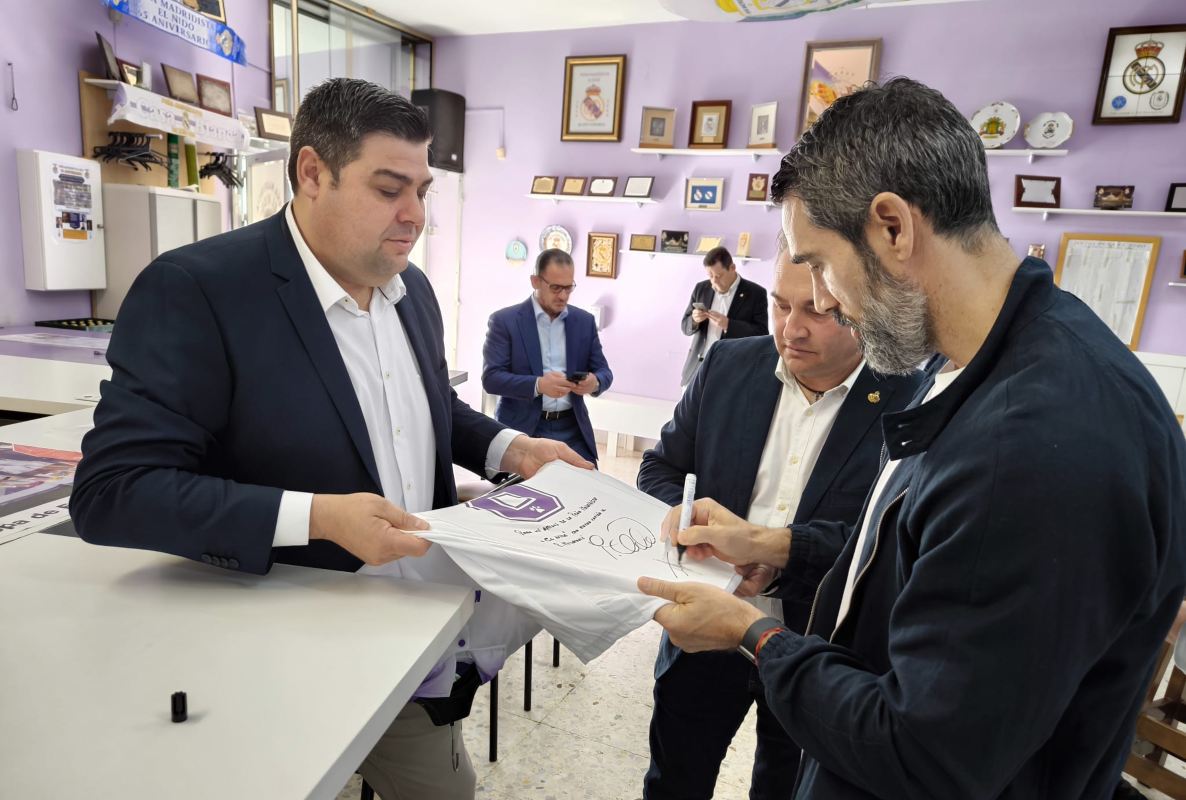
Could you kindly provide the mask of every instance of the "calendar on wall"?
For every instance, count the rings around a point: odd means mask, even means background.
[[[1159,250],[1160,237],[1066,233],[1062,238],[1055,278],[1056,284],[1075,295],[1091,308],[1130,349],[1136,350]]]

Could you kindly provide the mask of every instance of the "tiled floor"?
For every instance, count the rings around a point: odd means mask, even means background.
[[[483,800],[638,800],[648,761],[648,727],[652,706],[653,664],[661,629],[651,623],[625,637],[597,660],[583,666],[571,653],[562,650],[559,669],[551,666],[552,638],[544,633],[533,644],[532,710],[523,711],[524,652],[515,653],[499,675],[498,761],[489,762],[490,687],[480,689],[471,714],[464,724],[464,737],[478,776],[477,797]],[[754,744],[754,721],[752,713],[735,739],[722,768],[715,797],[719,800],[747,799]],[[639,457],[606,458],[603,453],[601,467],[606,472],[632,485],[639,465]],[[359,780],[356,775],[339,795],[338,800],[358,800]],[[1169,800],[1167,796],[1149,789],[1146,797]]]

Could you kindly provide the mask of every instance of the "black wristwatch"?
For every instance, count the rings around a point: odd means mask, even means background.
[[[785,629],[785,625],[782,621],[772,617],[765,617],[753,623],[746,631],[737,650],[752,663],[756,663],[757,658],[756,651],[763,635],[769,631],[776,628]]]

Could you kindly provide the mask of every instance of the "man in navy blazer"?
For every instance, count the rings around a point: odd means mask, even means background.
[[[440,310],[428,279],[407,258],[424,225],[424,197],[432,180],[426,159],[430,132],[424,113],[394,93],[363,80],[333,79],[314,88],[303,101],[293,127],[289,176],[296,197],[283,211],[265,221],[161,255],[139,275],[121,307],[108,354],[113,378],[103,383],[92,429],[84,439],[69,510],[80,536],[91,543],[163,551],[230,570],[265,574],[274,561],[348,571],[427,553],[429,543],[407,532],[427,527],[413,512],[457,503],[452,466],[533,474],[543,462],[559,457],[591,467],[561,444],[520,436],[462,404],[449,385]],[[474,774],[456,726],[434,726],[421,704],[409,703],[360,769],[382,796],[473,797]],[[420,697],[451,694],[451,664],[440,688],[419,690]]]
[[[574,267],[570,254],[554,248],[540,252],[531,281],[534,293],[525,302],[497,311],[490,316],[483,354],[484,364],[482,382],[486,392],[500,397],[496,411],[498,421],[524,433],[559,440],[590,461],[596,462],[596,447],[585,399],[587,395],[598,396],[609,388],[613,375],[604,356],[593,315],[568,303],[575,286]]]
[[[883,413],[903,408],[914,394],[922,376],[879,377],[863,364],[857,340],[829,314],[816,313],[808,268],[792,263],[781,245],[771,294],[775,336],[721,342],[712,347],[654,449],[645,453],[638,477],[638,488],[671,505],[680,503],[685,474],[697,474],[697,496],[712,497],[738,515],[761,524],[782,525],[806,519],[855,520],[877,471],[882,439],[879,421]],[[654,707],[650,730],[651,764],[643,784],[646,800],[711,798],[726,749],[753,704],[757,703],[757,742],[750,794],[751,800],[789,798],[798,766],[799,748],[777,722],[762,694],[754,666],[738,653],[684,653],[664,634],[655,668]],[[780,595],[782,615],[788,626],[800,631],[806,626],[811,596]],[[774,580],[772,569],[749,570],[738,594],[752,596]],[[752,600],[767,612],[777,614],[779,599],[758,597]]]
[[[762,286],[740,277],[730,253],[725,247],[715,247],[705,254],[703,261],[707,279],[696,284],[681,320],[681,331],[692,339],[681,374],[681,386],[688,386],[710,348],[717,340],[761,336],[769,334],[767,316],[768,309],[766,291]]]

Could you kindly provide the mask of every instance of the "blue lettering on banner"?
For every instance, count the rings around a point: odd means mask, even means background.
[[[244,42],[232,29],[222,23],[204,16],[173,0],[102,0],[105,7],[119,12],[183,39],[195,45],[241,65],[247,64]]]

